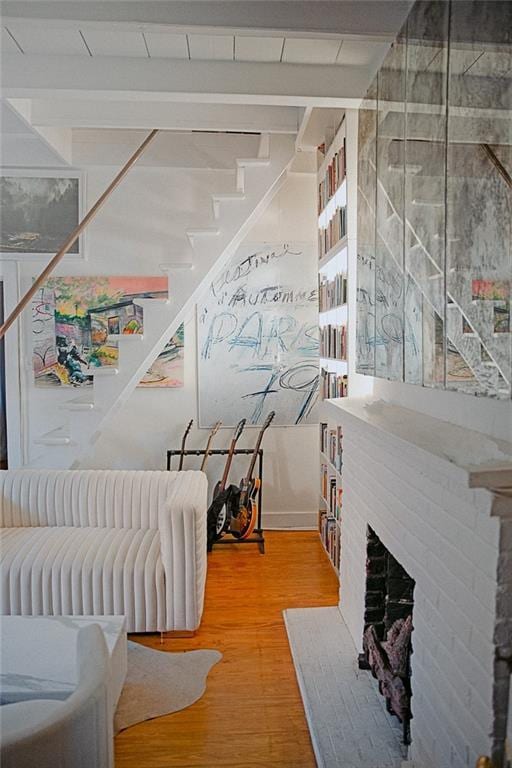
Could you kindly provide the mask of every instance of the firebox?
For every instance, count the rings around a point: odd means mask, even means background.
[[[366,588],[365,601],[363,652],[358,660],[360,668],[370,670],[378,681],[380,693],[385,697],[387,711],[398,718],[402,724],[404,744],[410,744],[411,696],[411,676],[410,655],[412,651],[411,636],[412,632],[413,598],[415,582],[388,550],[372,528],[367,526]]]

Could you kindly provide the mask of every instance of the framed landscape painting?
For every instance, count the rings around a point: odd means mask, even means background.
[[[0,172],[0,206],[2,213],[0,220],[0,253],[3,258],[34,257],[46,257],[54,255],[78,224],[82,214],[83,182],[83,174],[64,170],[49,171],[40,169],[5,169]],[[80,237],[70,248],[69,256],[81,256],[83,244]]]

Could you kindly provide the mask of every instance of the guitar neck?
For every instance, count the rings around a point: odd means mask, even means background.
[[[232,440],[229,450],[223,475],[221,480],[220,487],[221,490],[224,490],[227,482],[231,466],[235,448],[236,442]]]
[[[211,444],[213,440],[214,434],[212,433],[209,437],[200,469],[202,472],[205,468],[206,464],[209,457],[210,453]]]
[[[253,476],[255,464],[261,444],[263,435],[263,430],[259,435],[252,455],[248,471],[246,478],[246,482],[250,482]]]

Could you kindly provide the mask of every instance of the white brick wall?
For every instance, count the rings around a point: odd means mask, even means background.
[[[367,524],[371,526],[385,545],[416,582],[415,594],[412,669],[412,742],[410,759],[420,768],[473,768],[479,754],[492,754],[493,708],[497,576],[500,536],[500,520],[491,516],[493,497],[489,491],[468,489],[468,473],[453,464],[381,430],[339,409],[338,421],[343,425],[344,441],[343,467],[344,503],[343,509],[340,608],[357,647],[361,648],[363,628]]]

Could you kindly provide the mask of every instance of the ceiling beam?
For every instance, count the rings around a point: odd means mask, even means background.
[[[370,80],[367,68],[362,66],[285,64],[214,61],[192,61],[117,57],[106,64],[105,59],[66,56],[22,56],[15,54],[5,54],[2,58],[2,85],[5,98],[34,98],[161,101],[174,102],[219,103],[288,106],[315,106],[357,108]]]
[[[100,24],[135,25],[142,30],[162,27],[170,31],[223,32],[296,36],[363,36],[382,41],[391,41],[402,25],[413,3],[409,0],[344,0],[340,3],[329,0],[316,0],[310,3],[299,0],[259,0],[253,3],[242,0],[193,0],[174,0],[167,2],[148,0],[140,2],[81,0],[66,1],[28,0],[3,0],[2,9],[5,24],[21,21],[51,22],[54,28],[79,23],[85,27]]]
[[[32,100],[31,121],[33,125],[42,127],[148,129],[154,127],[162,130],[185,131],[201,130],[206,131],[261,132],[295,134],[298,129],[302,110],[297,107],[289,107],[217,104],[204,104],[156,102],[79,100]]]

